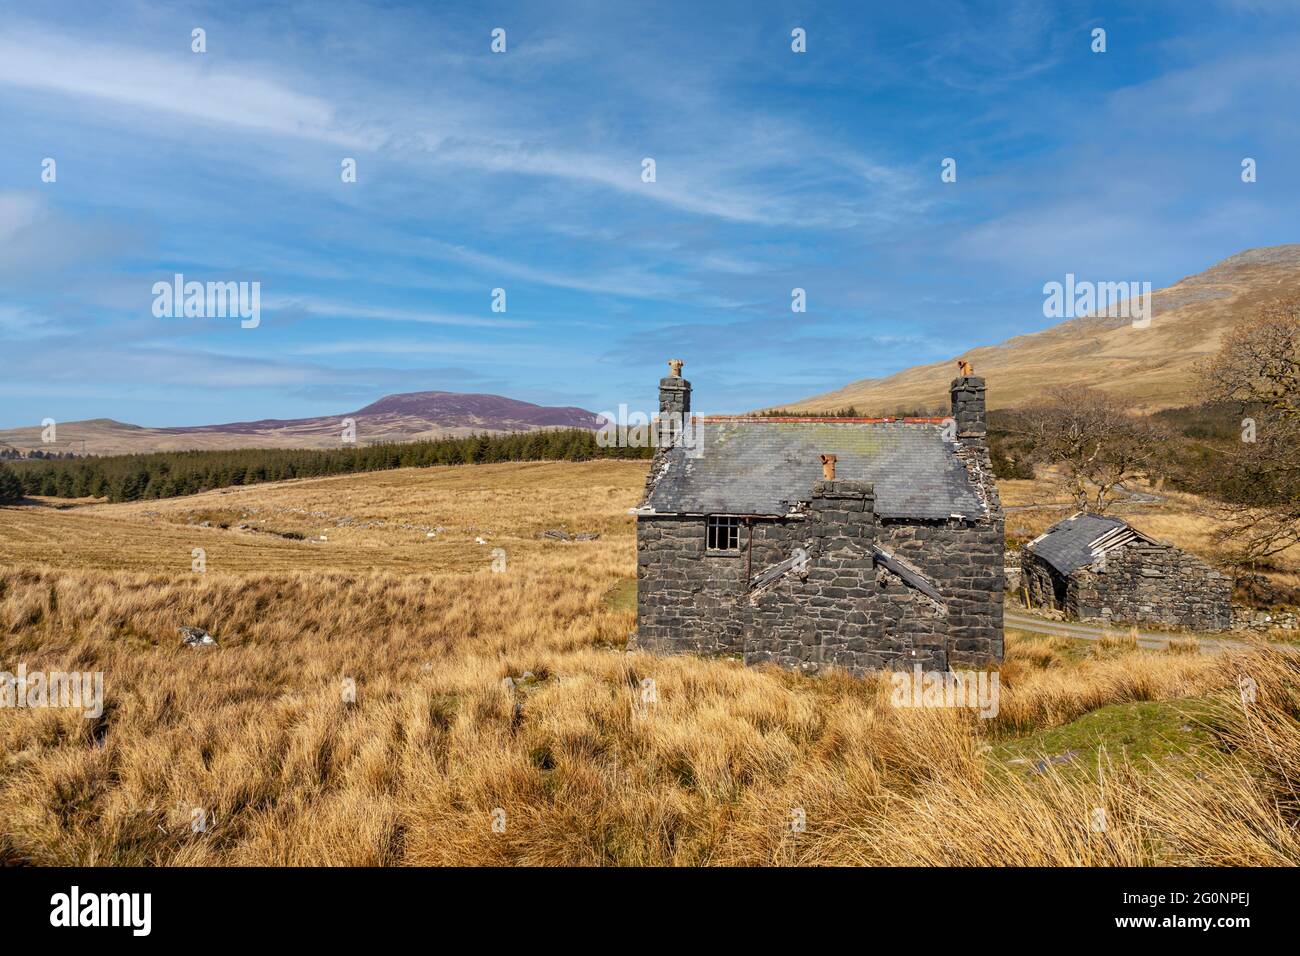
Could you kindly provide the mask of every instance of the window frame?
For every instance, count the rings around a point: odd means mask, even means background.
[[[705,554],[723,556],[737,556],[743,553],[744,547],[740,532],[742,521],[741,517],[728,515],[707,515],[705,522]],[[722,547],[717,546],[719,540],[723,543]]]

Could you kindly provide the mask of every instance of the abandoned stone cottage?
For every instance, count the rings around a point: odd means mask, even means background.
[[[946,669],[951,661],[982,664],[1001,660],[1003,650],[1004,520],[986,445],[985,382],[969,373],[951,383],[952,418],[866,419],[691,417],[691,386],[674,360],[671,374],[660,382],[659,444],[637,518],[639,645],[653,651],[741,655],[747,664],[769,661],[812,672],[831,665],[855,673],[920,664],[927,669]]]
[[[1116,517],[1080,512],[1058,523],[1021,548],[1022,582],[1030,607],[1057,610],[1080,620],[1148,622],[1197,630],[1226,630],[1232,626],[1231,580],[1195,556],[1172,545],[1156,541]]]

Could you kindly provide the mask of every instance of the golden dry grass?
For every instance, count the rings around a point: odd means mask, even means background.
[[[0,509],[0,531],[48,519],[90,522],[122,551],[141,549],[154,564],[134,554],[103,564],[110,545],[25,555],[9,542],[0,574],[0,669],[104,671],[108,709],[98,721],[57,709],[0,710],[0,864],[1014,864],[1293,863],[1300,859],[1295,787],[1300,764],[1296,661],[1263,648],[1231,656],[1148,653],[1122,644],[1081,653],[1071,643],[1011,635],[997,717],[983,721],[967,710],[893,708],[885,679],[813,678],[725,661],[624,652],[635,615],[605,598],[634,575],[634,547],[624,509],[636,500],[644,465],[599,463],[424,470],[285,484],[147,505],[108,506],[63,513],[33,509]],[[1109,707],[1163,705],[1194,701],[1212,715],[1184,758],[1166,763],[1100,738],[1069,763],[1032,772],[997,749],[1011,743],[1032,754],[1038,735]],[[187,514],[251,506],[385,517],[383,528],[328,530],[324,548],[252,534],[187,527]],[[557,525],[603,532],[595,543],[542,543],[535,531]],[[181,648],[175,627],[205,626],[221,641],[218,648]],[[496,574],[474,536],[484,530],[506,544],[507,570]],[[207,574],[190,574],[188,539],[213,540]],[[455,527],[432,540],[391,526],[392,521]],[[1258,685],[1258,703],[1243,708],[1236,688],[1243,673]],[[203,808],[214,825],[194,833],[192,808]],[[641,700],[645,678],[653,679],[657,701]],[[1106,830],[1092,831],[1097,806],[1105,809]],[[791,829],[792,812],[802,810],[805,831]],[[344,680],[356,682],[355,703],[345,700]],[[239,550],[245,536],[267,551]]]
[[[538,539],[538,532],[556,527],[630,539],[634,525],[626,510],[635,503],[645,480],[645,463],[608,461],[585,463],[534,463],[406,469],[222,489],[182,498],[60,509],[49,499],[36,506],[0,509],[0,564],[190,573],[192,548],[204,548],[209,572],[253,572],[306,570],[474,570],[488,567],[492,548],[504,547],[512,560],[549,552],[558,546]],[[280,532],[301,535],[303,540],[282,539]],[[433,539],[425,529],[444,528]]]

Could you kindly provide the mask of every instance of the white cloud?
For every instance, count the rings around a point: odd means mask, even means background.
[[[320,317],[351,318],[380,321],[410,322],[440,325],[486,328],[516,328],[530,326],[531,321],[444,313],[432,310],[405,309],[349,303],[308,296],[268,296],[263,297],[263,307],[267,309],[300,310]]]
[[[8,32],[0,36],[0,84],[96,100],[105,100],[134,108],[172,114],[196,121],[314,139],[346,146],[365,146],[374,139],[342,127],[332,104],[321,97],[300,93],[274,78],[245,67],[233,68],[187,51],[168,57],[144,50],[98,44],[39,32]]]

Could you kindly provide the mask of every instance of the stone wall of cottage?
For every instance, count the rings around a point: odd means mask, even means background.
[[[1226,630],[1232,626],[1231,597],[1231,579],[1189,553],[1171,545],[1134,542],[1106,555],[1105,569],[1079,568],[1069,576],[1065,612],[1084,620],[1107,619],[1130,622],[1148,622],[1205,631]]]
[[[832,665],[856,674],[919,663],[941,669],[951,661],[986,665],[1002,657],[1002,515],[980,521],[957,519],[939,522],[882,520],[875,515],[871,485],[850,481],[817,482],[796,517],[754,520],[751,527],[741,526],[741,552],[717,555],[706,551],[706,521],[703,517],[643,516],[638,520],[638,642],[654,651],[739,655],[748,663],[772,662],[812,673]],[[939,605],[875,562],[870,549],[874,543],[937,587],[944,600]],[[748,578],[794,555],[797,547],[808,553],[808,564],[751,593]]]
[[[1065,578],[1031,552],[1022,552],[1023,575],[1034,608],[1054,608],[1080,620],[1150,623],[1206,631],[1229,630],[1233,624],[1231,579],[1195,556],[1171,545],[1133,542],[1106,554],[1104,565],[1079,568]]]
[[[1021,588],[1028,596],[1030,609],[1060,610],[1064,612],[1067,580],[1049,564],[1026,549],[1022,548],[1020,561],[1021,571]]]
[[[999,508],[992,516],[980,520],[955,519],[939,522],[909,521],[883,521],[880,526],[880,543],[883,548],[917,569],[943,596],[947,612],[950,661],[978,665],[1001,661],[1003,654],[1003,616],[1005,587],[1003,518]]]

